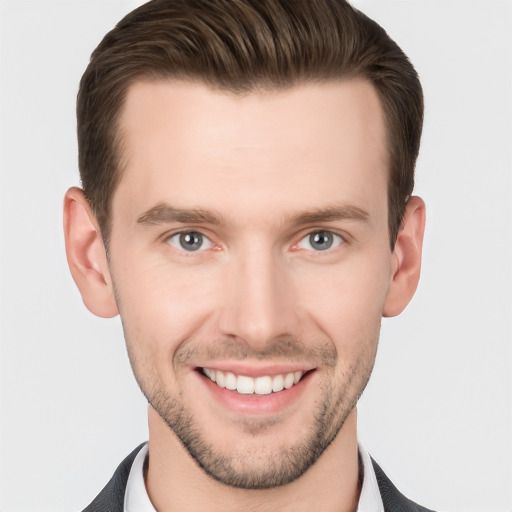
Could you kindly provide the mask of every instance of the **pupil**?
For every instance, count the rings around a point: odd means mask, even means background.
[[[332,234],[325,232],[318,232],[310,235],[310,242],[313,247],[318,250],[327,250],[332,246],[333,240]]]
[[[202,244],[202,235],[199,233],[185,233],[180,235],[180,244],[185,250],[192,251],[196,250],[200,248]]]

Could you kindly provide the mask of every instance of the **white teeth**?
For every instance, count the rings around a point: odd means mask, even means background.
[[[250,377],[241,375],[237,376],[231,372],[224,372],[207,368],[203,368],[203,372],[211,381],[216,382],[219,387],[234,391],[235,390],[241,394],[248,394],[267,395],[273,392],[279,392],[284,389],[288,389],[299,382],[305,372],[300,371],[284,374],[277,375],[273,377],[267,376],[258,377],[254,379]]]
[[[203,372],[208,378],[214,382],[216,381],[215,375],[215,371],[211,369],[207,368],[203,368]]]
[[[288,389],[292,387],[294,383],[294,373],[288,373],[284,379],[284,385],[285,389]]]
[[[255,380],[255,384],[254,387],[255,393],[260,395],[269,394],[272,392],[272,378],[268,376],[263,376],[265,377],[260,377]]]
[[[218,386],[219,386],[222,388],[226,387],[226,378],[223,372],[216,370],[218,371],[215,371],[216,382]]]
[[[239,376],[238,378],[237,385],[237,389],[238,393],[243,394],[253,394],[254,392],[254,383],[255,385],[254,379],[244,376]]]
[[[237,388],[237,378],[233,373],[229,372],[226,373],[225,385],[226,389],[231,390],[236,390]]]
[[[274,392],[278,392],[283,390],[284,388],[284,380],[282,375],[278,375],[274,377],[273,382],[273,388],[272,388]]]

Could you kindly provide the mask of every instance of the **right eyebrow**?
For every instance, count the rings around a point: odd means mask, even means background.
[[[361,222],[368,223],[370,218],[368,212],[356,206],[347,204],[336,204],[327,207],[300,212],[295,213],[289,217],[289,221],[292,225],[297,226],[307,224],[311,224],[327,222],[332,222],[342,220],[353,220]]]
[[[204,223],[218,225],[222,223],[222,219],[220,215],[210,210],[204,209],[187,209],[177,208],[167,204],[160,203],[148,210],[138,217],[137,223],[145,225],[156,225],[177,222],[187,224],[199,223],[200,224]]]

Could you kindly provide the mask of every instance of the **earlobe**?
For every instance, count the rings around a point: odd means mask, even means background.
[[[383,316],[390,317],[400,314],[411,300],[416,290],[420,276],[423,238],[425,225],[426,211],[425,205],[422,199],[418,197],[412,197],[407,204],[405,213],[392,256],[392,274],[383,312]]]
[[[66,251],[68,263],[72,276],[81,294],[84,303],[91,312],[98,316],[107,318],[116,316],[118,312],[105,249],[97,221],[82,190],[74,186],[67,191],[64,201],[64,230]]]

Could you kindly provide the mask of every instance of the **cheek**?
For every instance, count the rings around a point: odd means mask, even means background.
[[[368,258],[357,257],[348,260],[343,264],[326,267],[318,266],[310,268],[308,273],[302,272],[296,283],[296,291],[301,309],[305,310],[316,325],[338,344],[346,345],[348,349],[351,344],[376,343],[385,300],[389,284],[389,272],[390,258]]]
[[[167,262],[155,262],[147,261],[145,265],[140,264],[143,259],[134,257],[131,265],[126,258],[123,265],[119,265],[113,275],[120,312],[127,337],[142,341],[146,353],[154,352],[155,357],[165,351],[172,353],[183,340],[192,336],[201,326],[208,315],[218,288],[216,282],[215,273],[212,269],[196,268],[177,268]]]

